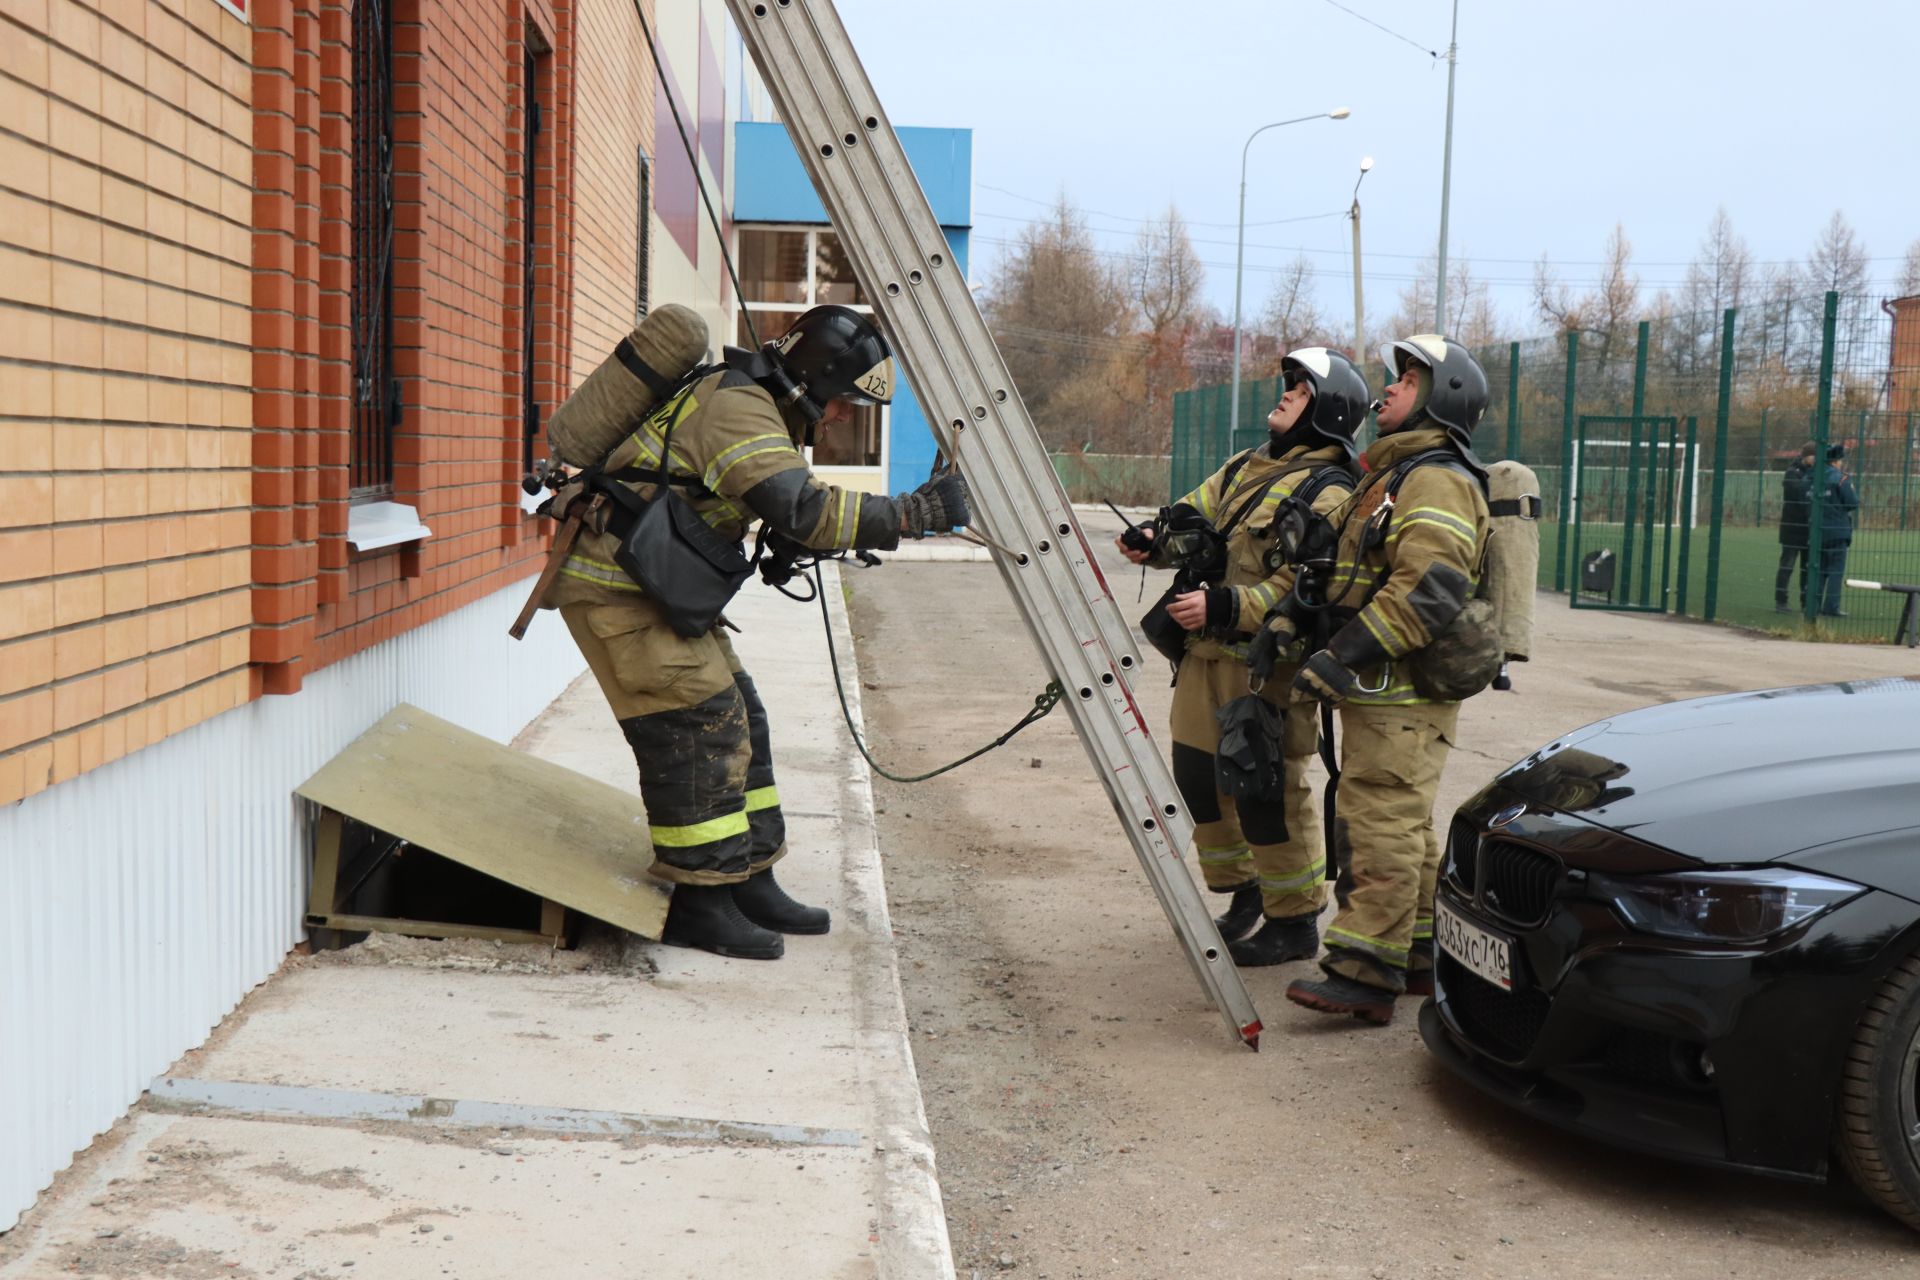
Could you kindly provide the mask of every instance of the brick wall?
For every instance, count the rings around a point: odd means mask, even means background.
[[[361,555],[349,545],[351,436],[352,21],[342,0],[255,0],[245,24],[210,0],[0,0],[0,491],[0,804],[13,801],[260,695],[297,693],[307,673],[528,578],[539,566],[551,527],[520,512],[525,312],[535,316],[534,392],[543,416],[632,323],[638,146],[651,142],[652,77],[629,0],[395,0],[394,361],[406,408],[394,439],[393,500],[416,506],[430,539]],[[524,289],[524,56],[542,50],[533,290]]]
[[[584,378],[634,326],[635,250],[640,231],[638,215],[638,155],[643,146],[651,155],[654,143],[654,73],[631,0],[575,0],[579,46],[593,55],[579,60],[575,73],[575,233],[572,243],[572,343],[570,375],[574,385]]]
[[[249,250],[251,118],[247,27],[210,0],[0,0],[0,754],[0,802],[14,801],[245,701],[250,691],[247,665],[250,425]]]
[[[253,660],[261,664],[267,693],[294,692],[308,672],[488,595],[535,570],[547,532],[519,512],[520,441],[522,140],[527,117],[520,87],[528,20],[552,43],[563,43],[546,0],[396,0],[394,7],[393,347],[404,412],[394,432],[393,500],[415,507],[433,536],[420,543],[358,555],[349,545],[350,380],[351,30],[347,6],[318,0],[263,0],[255,17],[256,147],[262,158],[256,248],[256,440]],[[563,191],[550,157],[544,168],[545,256],[565,232]],[[542,263],[545,307],[554,310],[559,283],[550,262]],[[550,409],[554,390],[535,388]]]

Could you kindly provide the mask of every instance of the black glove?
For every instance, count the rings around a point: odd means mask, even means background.
[[[1284,653],[1290,660],[1297,658],[1299,639],[1297,627],[1292,619],[1277,611],[1270,611],[1249,645],[1246,661],[1251,677],[1263,681],[1271,678]]]
[[[1292,683],[1292,702],[1322,700],[1336,704],[1344,700],[1352,691],[1357,682],[1357,675],[1326,650],[1322,649],[1309,657],[1296,674]]]
[[[945,534],[970,522],[967,486],[958,471],[947,471],[931,479],[914,490],[895,498],[900,514],[900,528],[903,537],[920,538],[933,534]]]

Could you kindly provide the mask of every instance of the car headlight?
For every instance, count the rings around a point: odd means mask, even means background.
[[[1648,933],[1679,939],[1725,941],[1759,941],[1797,926],[1866,891],[1861,885],[1791,869],[1757,868],[1612,877],[1595,874],[1588,880],[1593,894],[1608,901],[1627,924]]]

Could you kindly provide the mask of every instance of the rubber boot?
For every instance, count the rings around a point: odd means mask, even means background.
[[[1266,918],[1257,932],[1244,939],[1231,942],[1228,949],[1234,964],[1240,967],[1266,967],[1297,960],[1314,958],[1320,949],[1316,913],[1295,916]]]
[[[770,960],[782,957],[785,943],[779,933],[761,927],[744,916],[735,901],[733,884],[712,885],[678,885],[673,892],[661,941],[671,945],[701,949],[726,957]]]
[[[831,916],[825,909],[807,906],[793,900],[775,880],[773,870],[769,867],[750,876],[748,880],[732,885],[733,897],[741,912],[755,925],[784,934],[821,935],[829,933]]]
[[[1369,1025],[1384,1026],[1391,1022],[1394,1011],[1395,992],[1335,974],[1329,974],[1318,980],[1296,980],[1285,990],[1286,997],[1292,1002],[1320,1012],[1349,1015]]]
[[[1250,883],[1233,890],[1228,909],[1213,921],[1223,940],[1231,943],[1245,937],[1258,926],[1263,917],[1262,896],[1257,883]]]
[[[1434,972],[1430,969],[1408,970],[1405,989],[1402,994],[1415,997],[1431,996],[1435,993]]]

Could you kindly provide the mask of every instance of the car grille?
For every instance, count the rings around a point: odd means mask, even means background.
[[[1456,817],[1449,828],[1449,856],[1450,878],[1462,894],[1470,898],[1475,894],[1480,836],[1479,826],[1469,820]]]
[[[1447,1004],[1462,1029],[1477,1044],[1509,1062],[1519,1062],[1532,1050],[1545,1024],[1552,1003],[1548,995],[1535,991],[1506,992],[1479,977],[1442,952],[1437,958],[1437,976]]]
[[[1563,870],[1556,856],[1509,840],[1485,837],[1476,822],[1457,817],[1450,826],[1446,878],[1461,895],[1485,912],[1505,922],[1525,929],[1544,921]]]
[[[1551,855],[1507,840],[1489,840],[1481,847],[1477,860],[1480,876],[1477,900],[1489,913],[1521,927],[1531,927],[1545,920],[1562,869],[1559,860]]]

